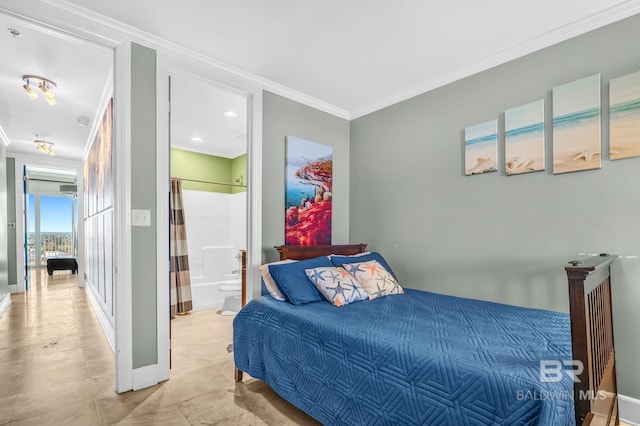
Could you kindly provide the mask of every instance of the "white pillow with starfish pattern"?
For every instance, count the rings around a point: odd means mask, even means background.
[[[386,296],[398,294],[404,294],[403,289],[395,278],[376,260],[364,262],[344,264],[341,266],[353,276],[354,276],[360,285],[367,291],[370,300]]]
[[[340,267],[330,266],[332,267],[318,267],[310,269],[306,269],[305,273],[312,283],[325,298],[335,306],[340,307],[358,301],[365,300],[369,297],[367,291],[361,287],[357,280],[344,269]]]

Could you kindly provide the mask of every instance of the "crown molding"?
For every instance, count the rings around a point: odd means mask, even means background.
[[[438,88],[526,55],[610,24],[634,15],[640,13],[640,0],[629,0],[622,3],[546,33],[528,40],[504,50],[457,72],[439,79],[435,79],[402,92],[375,102],[364,107],[355,109],[351,113],[351,119],[353,120],[411,98]]]
[[[10,141],[8,137],[3,129],[1,125],[0,126],[0,143],[1,141],[4,145],[8,147],[10,145]]]
[[[351,120],[351,113],[344,109],[267,79],[251,73],[242,69],[179,44],[162,38],[129,25],[64,0],[30,0],[34,3],[39,3],[45,5],[49,8],[56,10],[117,33],[125,34],[134,41],[159,51],[165,51],[209,66],[234,76],[247,83],[327,113],[347,120]]]
[[[87,22],[99,28],[128,36],[132,40],[159,51],[164,51],[212,67],[235,77],[249,84],[343,119],[353,120],[472,75],[588,32],[640,13],[640,0],[630,0],[609,8],[516,45],[445,77],[431,80],[365,106],[350,111],[287,87],[181,45],[156,36],[64,0],[22,0],[22,4],[31,4],[28,10],[37,11],[39,6],[56,12],[59,21],[61,14],[73,16],[75,22]],[[1,6],[6,1],[0,0],[0,9],[10,11],[14,7],[5,8]],[[22,12],[25,17],[32,13]],[[39,15],[41,22],[46,19]]]

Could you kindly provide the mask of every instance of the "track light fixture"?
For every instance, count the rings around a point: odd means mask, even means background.
[[[36,99],[38,97],[38,93],[31,87],[32,85],[36,86],[41,90],[44,95],[45,99],[49,105],[56,105],[55,94],[52,89],[57,89],[57,84],[51,80],[40,76],[32,75],[24,75],[22,80],[26,83],[22,86],[26,92],[32,99]]]
[[[39,152],[50,155],[55,155],[53,148],[54,143],[46,141],[40,140],[36,140],[34,141],[36,144],[36,148]]]

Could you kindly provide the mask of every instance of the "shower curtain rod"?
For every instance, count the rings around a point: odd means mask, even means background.
[[[23,180],[25,181],[29,181],[48,182],[54,183],[71,184],[76,184],[78,183],[74,180],[73,182],[67,181],[47,179],[32,178],[26,177],[28,176],[23,176]]]
[[[214,181],[208,181],[191,179],[185,178],[171,177],[171,179],[175,179],[183,181],[187,181],[192,182],[209,184],[222,185],[226,186],[237,187],[246,188],[246,185],[233,184]]]

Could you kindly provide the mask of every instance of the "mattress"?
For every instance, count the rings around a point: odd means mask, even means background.
[[[541,381],[540,362],[548,359],[556,363],[571,359],[570,322],[567,314],[449,296],[405,288],[405,294],[364,301],[337,308],[326,302],[296,306],[264,296],[249,302],[234,319],[234,357],[237,368],[265,382],[281,396],[326,425],[574,425],[573,382],[568,374],[547,376]]]

